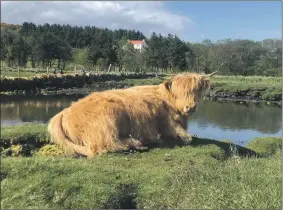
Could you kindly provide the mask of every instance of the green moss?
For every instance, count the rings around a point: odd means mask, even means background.
[[[44,146],[39,149],[38,153],[36,153],[36,155],[41,156],[64,156],[64,152],[58,145],[54,145],[48,144]]]
[[[3,149],[1,152],[1,156],[9,156],[13,157],[26,156],[31,156],[33,151],[31,150],[35,149],[29,145],[25,145],[27,144],[23,145],[12,145],[8,148],[7,149]]]
[[[251,141],[247,144],[247,148],[254,150],[260,157],[267,156],[275,154],[278,150],[279,148],[281,151],[282,147],[282,139],[277,137],[259,137],[261,138],[256,138]]]

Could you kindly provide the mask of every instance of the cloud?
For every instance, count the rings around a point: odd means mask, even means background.
[[[1,22],[4,22],[14,24],[20,24],[25,21],[37,24],[42,24],[47,23],[52,24],[56,23],[61,24],[66,24],[82,26],[93,26],[114,29],[122,28],[139,30],[148,36],[154,31],[158,33],[165,34],[171,33],[176,34],[181,38],[185,37],[189,29],[194,26],[194,22],[189,17],[175,14],[165,8],[164,2],[142,1],[131,2],[121,1],[55,1],[1,1]]]

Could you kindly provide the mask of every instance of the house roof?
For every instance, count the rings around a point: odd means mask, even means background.
[[[129,40],[129,43],[134,44],[143,44],[146,42],[143,40]]]

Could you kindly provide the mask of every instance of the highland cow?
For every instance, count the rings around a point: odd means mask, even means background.
[[[64,150],[66,155],[82,155],[88,157],[93,157],[108,151],[119,151],[130,148],[141,149],[152,143],[164,144],[164,142],[185,145],[190,144],[192,137],[186,130],[189,113],[194,110],[201,99],[210,86],[210,77],[214,74],[206,75],[187,73],[176,75],[159,85],[154,85],[138,86],[125,89],[118,89],[92,93],[88,96],[73,103],[70,107],[66,108],[52,118],[49,123],[48,128],[52,141],[60,145]]]

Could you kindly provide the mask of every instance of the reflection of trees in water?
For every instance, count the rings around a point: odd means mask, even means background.
[[[249,103],[247,104],[243,104],[228,102],[223,102],[203,101],[199,106],[197,112],[192,116],[192,120],[196,122],[201,126],[205,126],[209,124],[213,124],[228,129],[251,129],[260,131],[264,133],[274,133],[279,132],[282,126],[281,120],[282,112],[281,107],[277,107],[269,105]],[[22,97],[6,100],[1,99],[1,120],[15,120],[19,119],[24,122],[39,121],[47,122],[52,117],[66,107],[70,105],[72,101],[76,101],[79,97],[69,96],[51,97],[43,96],[45,97],[24,98]]]
[[[263,104],[249,103],[240,104],[238,103],[214,101],[203,101],[199,106],[197,111],[192,117],[192,121],[196,122],[201,126],[205,126],[208,124],[212,124],[228,129],[251,129],[259,131],[265,133],[275,133],[279,132],[282,127],[282,111],[281,107],[277,106]]]
[[[35,97],[34,99],[28,98],[30,99],[23,99],[25,98],[18,99],[11,101],[7,101],[1,102],[1,120],[6,120],[19,119],[25,122],[37,121],[41,121],[46,123],[49,119],[66,107],[70,105],[72,101],[76,101],[78,99],[75,97],[61,97],[60,99],[51,97],[39,98]]]
[[[62,110],[65,107],[48,107],[48,109],[42,108],[26,109],[24,106],[22,110],[21,109],[20,119],[24,122],[39,121],[43,121],[41,122],[47,123],[49,119]]]
[[[17,106],[13,107],[3,108],[1,104],[1,120],[14,120],[19,119],[19,111]]]

